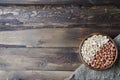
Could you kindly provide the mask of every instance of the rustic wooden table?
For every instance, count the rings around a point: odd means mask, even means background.
[[[106,0],[97,1],[99,0],[0,0],[0,55],[0,80],[63,80],[71,74],[81,63],[78,58],[77,56],[78,52],[78,47],[82,39],[87,35],[94,32],[98,32],[105,33],[109,35],[113,38],[117,35],[120,34],[120,11],[119,6],[118,6],[120,1]]]

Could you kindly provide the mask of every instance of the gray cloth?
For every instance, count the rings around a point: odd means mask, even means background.
[[[104,71],[97,71],[87,68],[83,63],[68,79],[65,80],[120,80],[120,56],[118,55],[118,57],[116,62],[111,68]],[[118,35],[114,40],[118,47],[118,48],[120,52],[120,35]],[[119,55],[120,53],[118,53]]]

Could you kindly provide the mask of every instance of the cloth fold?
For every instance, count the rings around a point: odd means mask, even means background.
[[[81,64],[79,68],[75,70],[75,72],[68,78],[64,80],[120,80],[120,53],[118,53],[118,57],[117,60],[114,65],[110,68],[104,71],[97,71],[90,69],[83,64],[82,65]],[[119,52],[120,50],[120,35],[118,35],[114,40],[117,45]]]

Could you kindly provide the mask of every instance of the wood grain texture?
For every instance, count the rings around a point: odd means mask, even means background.
[[[111,0],[0,0],[0,4],[74,4],[87,5],[99,5],[112,4],[120,4],[119,0],[113,0],[115,1]]]
[[[23,6],[0,6],[0,60],[0,73],[0,80],[63,80],[67,77],[73,72],[70,72],[74,70],[82,63],[78,61],[77,52],[78,54],[78,47],[82,39],[87,35],[91,33],[96,32],[105,33],[109,35],[113,38],[119,34],[120,34],[120,9],[115,7],[93,7],[89,8],[70,5],[56,5],[48,6],[50,5],[45,6],[41,5],[43,6]],[[2,3],[1,2],[9,4],[24,4],[32,4],[30,3],[37,4],[48,4],[47,2],[49,2],[49,4],[54,4],[56,3],[60,4],[64,4],[68,2],[68,0],[63,0],[59,3],[58,0],[33,0],[35,1],[29,0],[9,0],[7,3],[6,0],[0,0],[0,4]],[[113,2],[105,1],[103,1],[107,3],[104,3],[100,1],[98,2],[101,4],[109,4]],[[97,1],[93,1],[89,4],[96,4]],[[69,3],[72,3],[73,0],[69,0]],[[85,3],[86,0],[84,0]]]
[[[37,28],[35,29],[42,28],[55,28],[55,27],[59,28],[63,28],[67,27],[71,28],[78,27],[87,27],[96,28],[96,26],[103,27],[118,28],[120,26],[119,21],[120,23],[120,9],[115,7],[97,7],[85,8],[81,8],[78,6],[34,6],[26,7],[18,6],[6,7],[0,6],[0,30],[8,30],[25,29],[30,29]]]
[[[0,71],[0,79],[3,80],[63,80],[69,76],[72,72],[70,71]]]
[[[98,28],[94,29],[88,28],[52,28],[48,29],[47,28],[43,29],[32,29],[26,30],[10,31],[1,31],[0,34],[1,38],[0,36],[0,44],[3,45],[17,45],[14,47],[18,46],[33,47],[78,47],[82,39],[87,35],[91,33],[97,32],[104,33],[105,33],[114,38],[116,36],[120,33],[120,30],[119,29],[103,28]]]
[[[54,49],[48,48],[0,48],[0,70],[33,70],[37,71],[35,70],[48,71],[72,71],[76,69],[81,63],[79,61],[76,52],[77,54],[77,49],[71,48],[52,48]]]

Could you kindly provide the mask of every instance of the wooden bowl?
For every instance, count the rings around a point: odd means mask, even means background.
[[[115,43],[111,37],[105,34],[99,33],[93,33],[89,35],[84,38],[81,43],[79,47],[79,54],[80,60],[81,60],[84,65],[85,63],[85,66],[89,67],[91,69],[100,71],[105,70],[113,66],[113,65],[117,59],[118,55],[118,51],[117,47]],[[100,35],[107,36],[107,38],[109,38],[111,40],[115,47],[116,53],[115,58],[112,64],[102,69],[97,69],[90,66],[84,61],[81,51],[81,49],[85,40],[90,37],[94,35]]]

